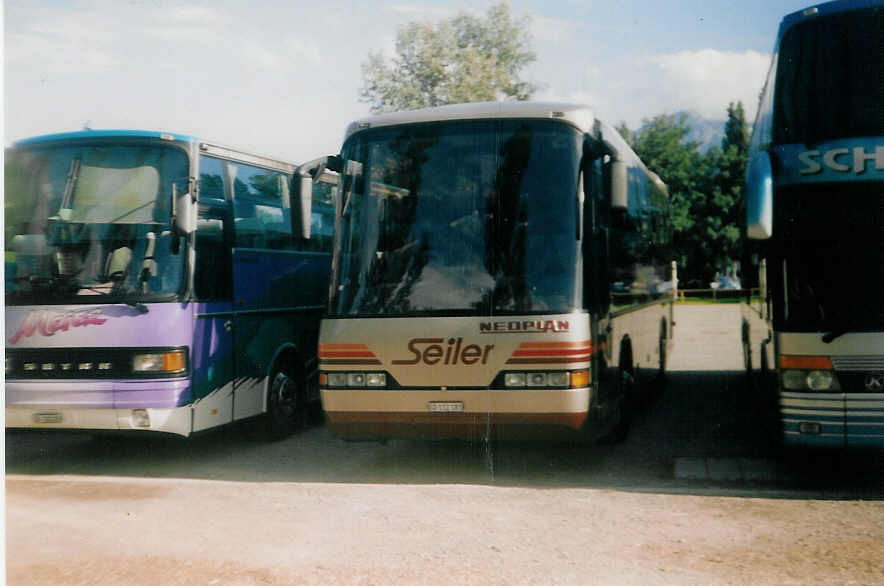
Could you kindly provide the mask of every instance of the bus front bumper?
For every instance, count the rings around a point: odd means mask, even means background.
[[[322,399],[329,430],[335,436],[350,439],[391,438],[472,439],[493,436],[499,439],[575,439],[583,437],[589,414],[590,389],[584,388],[555,390],[372,390],[366,389],[322,390]]]
[[[71,429],[98,430],[135,430],[163,432],[186,436],[192,431],[192,409],[190,405],[181,405],[189,396],[189,381],[177,379],[127,382],[93,381],[7,381],[5,389],[5,416],[7,428]]]
[[[784,444],[791,447],[854,448],[884,447],[884,393],[809,393],[780,391],[780,402]]]

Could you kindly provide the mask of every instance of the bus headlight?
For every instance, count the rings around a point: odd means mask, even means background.
[[[809,372],[806,377],[806,383],[808,388],[815,391],[833,390],[836,385],[834,374],[830,371],[815,370]]]
[[[782,355],[780,359],[780,377],[782,388],[786,390],[806,391],[807,390],[820,392],[840,390],[840,385],[832,367],[831,361],[828,357],[820,356],[792,356]]]
[[[327,373],[326,381],[328,386],[333,387],[343,387],[347,386],[347,373],[335,372]]]
[[[526,374],[521,372],[514,372],[510,373],[506,373],[504,381],[506,387],[524,387],[526,384]]]
[[[385,372],[324,372],[320,374],[320,386],[327,388],[345,388],[349,387],[356,388],[362,387],[377,388],[387,388],[387,376]]]
[[[366,373],[365,381],[366,386],[371,387],[386,387],[386,373],[373,373]]]
[[[531,373],[527,373],[527,386],[532,387],[543,387],[548,385],[548,378],[547,373],[543,372],[533,372]]]
[[[781,372],[781,381],[782,387],[786,390],[808,390],[821,392],[828,391],[837,391],[841,389],[837,379],[832,371],[820,370],[785,370]]]
[[[186,353],[182,350],[173,350],[172,351],[145,353],[139,353],[134,355],[132,361],[132,368],[134,373],[157,374],[179,374],[185,372],[187,367]]]
[[[347,386],[358,387],[365,386],[365,374],[360,372],[361,373],[347,373]]]
[[[533,372],[508,372],[504,374],[504,387],[509,388],[520,388],[524,387],[535,388],[576,388],[589,386],[589,370],[579,370],[577,371],[555,371]]]
[[[570,377],[568,372],[552,372],[548,374],[549,386],[556,387],[565,387],[569,386],[569,382]]]

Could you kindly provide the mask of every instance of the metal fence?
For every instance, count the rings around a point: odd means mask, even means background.
[[[697,301],[724,302],[737,302],[747,298],[750,294],[754,295],[758,293],[757,289],[748,290],[746,289],[677,289],[677,302]]]

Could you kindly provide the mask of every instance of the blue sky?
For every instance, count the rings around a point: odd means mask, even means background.
[[[464,11],[484,13],[491,1],[344,2],[262,1],[223,0],[182,2],[170,0],[6,0],[4,20],[5,142],[38,134],[81,129],[87,122],[94,128],[140,128],[184,133],[297,162],[337,150],[347,122],[368,113],[368,106],[358,101],[360,66],[370,49],[392,53],[398,26],[412,20],[433,21]],[[741,100],[752,117],[778,24],[784,14],[809,6],[808,0],[555,1],[511,0],[512,14],[530,17],[537,60],[525,73],[527,79],[544,87],[535,98],[589,103],[609,123],[625,121],[632,127],[657,114],[689,108],[708,118],[724,118],[728,101]]]

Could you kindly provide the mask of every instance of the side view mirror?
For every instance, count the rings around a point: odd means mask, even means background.
[[[298,204],[297,213],[292,213],[292,232],[301,239],[309,239],[311,235],[312,216],[311,218],[313,179],[309,174],[303,174],[297,171],[294,178]]]
[[[330,182],[331,172],[340,173],[342,166],[342,158],[337,155],[328,155],[305,163],[297,167],[294,173],[293,184],[295,200],[290,217],[292,234],[303,239],[311,238],[312,214],[312,204],[313,184],[322,181]]]
[[[611,199],[610,204],[612,208],[619,209],[628,209],[628,169],[626,163],[617,159],[611,161],[610,186],[610,195]]]
[[[180,180],[172,181],[172,216],[171,220],[173,235],[172,241],[173,253],[178,253],[178,236],[191,234],[196,231],[197,211],[197,204],[191,188],[192,180],[188,179],[186,185],[185,189],[178,188]]]
[[[772,215],[773,207],[772,168],[769,152],[758,152],[751,159],[747,167],[745,196],[746,200],[746,225],[748,238],[752,239],[761,240],[770,238],[773,234]]]

